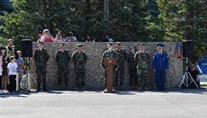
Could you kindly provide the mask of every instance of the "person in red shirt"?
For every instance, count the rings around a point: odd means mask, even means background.
[[[44,29],[43,32],[43,36],[41,38],[40,42],[56,42],[53,36],[51,35],[49,30],[48,29]]]

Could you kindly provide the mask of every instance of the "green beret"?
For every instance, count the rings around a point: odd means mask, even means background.
[[[121,42],[118,42],[115,44],[120,45],[121,45]]]
[[[141,44],[139,45],[141,46],[145,46],[147,45],[143,43]]]
[[[109,46],[113,46],[113,43],[111,42],[108,43]]]
[[[80,44],[77,44],[77,47],[82,47],[84,45]]]

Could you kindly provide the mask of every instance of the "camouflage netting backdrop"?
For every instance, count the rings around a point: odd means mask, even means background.
[[[89,58],[86,65],[86,89],[91,90],[103,90],[104,88],[104,75],[102,70],[100,67],[101,58],[103,50],[107,47],[107,43],[101,42],[92,42],[90,43],[83,43],[83,48],[84,50],[87,54]],[[50,56],[50,58],[48,62],[47,71],[48,71],[47,76],[47,87],[50,89],[74,89],[75,87],[75,78],[73,66],[73,64],[70,60],[69,67],[69,78],[68,87],[65,88],[64,86],[58,86],[57,81],[57,66],[55,60],[55,54],[59,48],[59,43],[44,43],[44,47],[47,49]],[[166,45],[165,46],[164,50],[168,53],[170,62],[170,68],[168,72],[167,73],[167,78],[166,87],[168,88],[175,87],[179,83],[182,76],[183,70],[183,62],[182,58],[177,58],[178,53],[177,44],[179,43],[170,42],[164,43]],[[149,51],[152,59],[153,55],[156,51],[156,46],[157,42],[147,42],[146,45],[147,45],[147,49],[145,50]],[[33,61],[31,61],[31,70],[30,70],[32,82],[32,88],[36,88],[35,79],[36,79],[35,70],[35,65]],[[122,44],[124,49],[128,52],[130,47],[135,46],[138,48],[141,43],[142,42],[123,42]],[[66,49],[72,54],[73,50],[74,52],[78,43],[65,43],[65,49]],[[127,64],[125,64],[126,66],[125,71],[124,88],[128,90],[129,82],[128,69]],[[150,84],[151,89],[155,89],[155,77],[153,76],[151,67],[150,66],[149,73]],[[35,47],[38,45],[34,42],[33,47]]]

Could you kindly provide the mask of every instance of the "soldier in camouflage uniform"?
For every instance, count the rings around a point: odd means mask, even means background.
[[[148,81],[149,81],[147,76],[148,74],[148,69],[150,61],[150,56],[148,52],[146,51],[145,50],[146,45],[145,44],[141,44],[140,46],[140,50],[137,52],[136,53],[134,57],[136,65],[137,65],[137,69],[138,83],[139,84],[138,88],[144,90],[144,89],[147,90],[149,89],[148,85]]]
[[[124,81],[125,67],[125,63],[127,59],[127,55],[125,50],[122,49],[122,45],[121,42],[117,42],[116,44],[116,48],[115,52],[116,51],[118,55],[118,63],[117,65],[118,71],[116,71],[115,83],[117,88],[117,89],[121,89],[122,86],[123,88]]]
[[[108,49],[104,51],[102,57],[101,66],[104,72],[105,78],[104,77],[105,83],[105,89],[107,85],[107,72],[106,68],[107,70],[107,65],[104,64],[104,58],[107,58],[118,59],[118,53],[117,55],[116,51],[113,50],[113,43],[109,42],[111,43],[108,43],[107,47],[108,45]],[[113,77],[113,86],[115,86],[115,75],[114,77],[115,74],[116,69],[117,71],[116,67],[118,66],[114,65],[113,72],[114,72]],[[106,92],[106,89],[105,90]]]
[[[85,87],[85,77],[86,79],[85,74],[86,70],[85,69],[85,65],[87,61],[87,56],[85,52],[83,51],[82,50],[82,46],[83,46],[82,44],[78,44],[77,47],[77,49],[74,53],[73,51],[72,58],[74,66],[75,78],[76,89],[84,89]]]
[[[37,92],[41,91],[41,88],[40,86],[42,81],[43,85],[43,89],[42,89],[43,91],[47,91],[46,86],[46,81],[47,67],[47,63],[50,57],[46,49],[43,48],[43,43],[41,42],[39,43],[38,44],[38,48],[35,50],[34,55],[34,59],[36,67],[37,81],[37,90],[36,90]]]
[[[64,83],[66,87],[68,84],[68,71],[69,73],[68,68],[68,64],[70,60],[69,52],[68,51],[64,49],[64,43],[61,43],[60,45],[60,49],[57,51],[55,59],[58,67],[57,71],[58,79],[58,84],[61,85],[62,83],[62,78],[64,78]]]

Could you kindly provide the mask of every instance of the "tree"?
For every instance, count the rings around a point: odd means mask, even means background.
[[[192,40],[194,44],[194,52],[195,56],[194,61],[195,61],[200,58],[199,57],[207,55],[207,13],[205,12],[207,9],[207,1],[203,0],[188,0],[186,3],[186,13],[185,20],[183,23],[182,29],[183,29],[185,34],[184,37],[187,40]]]
[[[183,34],[183,30],[181,29],[180,24],[181,26],[185,16],[185,1],[181,0],[175,0],[177,1],[169,0],[157,0],[158,5],[159,7],[160,13],[159,17],[160,21],[160,25],[164,31],[164,35],[163,40],[166,41],[181,41],[183,39],[182,34]]]

